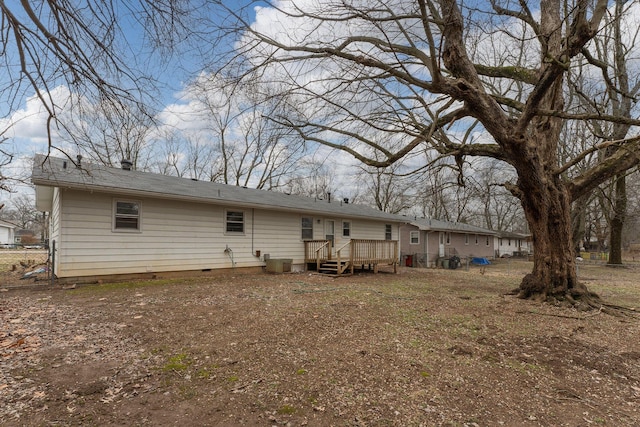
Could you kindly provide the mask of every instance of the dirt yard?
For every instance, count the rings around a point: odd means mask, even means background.
[[[404,269],[398,274],[364,274],[339,279],[310,274],[226,274],[194,279],[78,286],[74,289],[5,289],[0,294],[0,425],[7,426],[527,426],[640,426],[640,318],[631,311],[627,315],[613,316],[600,311],[585,312],[519,300],[508,294],[531,265],[511,260],[482,269],[442,270]],[[640,310],[640,269],[580,266],[579,276],[608,303]]]

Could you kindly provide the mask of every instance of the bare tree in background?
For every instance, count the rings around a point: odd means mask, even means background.
[[[16,225],[20,228],[32,230],[37,232],[42,230],[42,216],[37,210],[33,199],[25,194],[21,194],[12,198],[0,211],[0,218],[7,220]]]
[[[474,194],[479,206],[478,213],[482,219],[480,224],[474,224],[496,231],[511,231],[526,232],[526,224],[521,207],[516,199],[502,185],[512,174],[510,170],[505,171],[502,163],[493,159],[489,159],[476,167],[472,179],[468,179],[474,187]]]
[[[148,112],[140,109],[145,107],[136,103],[131,105],[123,102],[118,109],[112,104],[84,105],[80,103],[72,106],[69,114],[70,118],[65,121],[65,126],[62,136],[71,143],[75,143],[79,154],[83,155],[93,162],[113,167],[120,167],[121,160],[128,160],[132,162],[134,168],[143,170],[148,167],[150,153],[149,136],[155,125],[154,121]]]
[[[398,174],[401,165],[397,163],[384,168],[377,168],[361,166],[358,180],[361,184],[363,195],[360,202],[367,202],[382,211],[395,214],[406,213],[413,207],[416,195],[415,192],[416,183],[413,179],[402,176]]]
[[[98,2],[63,0],[46,0],[36,2],[24,1],[0,2],[0,44],[3,76],[0,80],[0,97],[6,104],[8,114],[20,107],[24,99],[33,92],[46,110],[50,150],[55,149],[51,137],[55,128],[66,126],[60,113],[64,108],[52,95],[54,87],[65,86],[72,92],[74,99],[101,105],[123,112],[134,105],[143,106],[154,94],[155,81],[148,63],[142,62],[149,57],[143,54],[146,48],[165,54],[157,56],[168,59],[176,46],[187,34],[194,31],[192,17],[198,9],[196,2],[185,2],[170,0],[151,0]],[[133,33],[136,45],[130,43]]]
[[[323,200],[327,198],[329,193],[336,196],[338,192],[338,188],[334,180],[334,175],[329,167],[317,160],[312,158],[308,158],[298,162],[296,170],[287,180],[282,190],[287,193]],[[353,198],[349,201],[354,202]]]
[[[590,122],[595,136],[603,140],[622,140],[627,137],[632,127],[632,118],[635,114],[634,109],[640,89],[640,80],[636,69],[632,68],[637,54],[632,50],[634,41],[640,34],[639,22],[624,22],[622,17],[629,13],[627,2],[620,0],[615,0],[608,13],[604,17],[604,25],[597,38],[593,39],[593,53],[586,54],[584,58],[602,74],[602,84],[594,87],[577,86],[576,90],[587,110],[597,114],[604,114],[628,119],[628,121],[613,122],[594,120]],[[627,171],[621,171],[611,178],[611,183],[606,183],[609,189],[603,188],[603,192],[608,193],[607,197],[599,197],[601,206],[605,211],[609,225],[609,264],[622,264],[623,232],[627,208]],[[601,153],[602,157],[610,157],[620,150],[626,153],[626,148],[610,146],[605,153]]]
[[[340,2],[278,3],[267,26],[259,20],[250,26],[240,18],[235,29],[241,36],[232,56],[244,56],[248,64],[241,77],[288,84],[287,93],[308,111],[305,117],[274,117],[308,140],[345,151],[369,166],[385,167],[413,152],[427,147],[454,158],[459,165],[469,156],[490,157],[509,164],[516,171],[517,181],[505,185],[520,201],[532,235],[535,249],[533,271],[522,279],[518,295],[524,298],[560,300],[598,306],[601,302],[577,280],[575,254],[571,233],[571,202],[609,179],[638,164],[638,136],[595,144],[561,164],[559,154],[561,129],[568,121],[597,119],[613,123],[640,123],[612,112],[597,114],[566,108],[564,90],[568,71],[588,53],[607,13],[607,0],[579,0],[571,5],[559,0],[542,0],[536,4],[499,1],[469,4],[453,0],[381,1],[362,3]],[[605,150],[600,162],[585,171],[577,172],[572,167],[592,152]],[[469,141],[462,135],[476,125],[485,139]]]
[[[221,76],[200,76],[189,88],[203,110],[198,115],[206,124],[206,133],[215,154],[219,159],[219,180],[226,184],[244,186],[270,190],[284,186],[289,176],[296,168],[297,161],[305,154],[304,141],[289,129],[269,119],[277,110],[281,115],[293,110],[285,95],[276,97],[263,93],[252,83],[236,86]]]
[[[6,138],[0,134],[0,191],[12,191],[8,183],[10,178],[3,174],[2,170],[12,162],[14,154],[1,145],[6,142],[8,138]]]

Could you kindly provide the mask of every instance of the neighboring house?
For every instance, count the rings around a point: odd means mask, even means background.
[[[472,257],[494,258],[494,241],[496,233],[490,230],[461,223],[451,222],[432,219],[416,219],[401,227],[400,234],[401,250],[405,265],[428,267],[437,266],[438,259],[448,259],[454,255],[461,258]]]
[[[0,220],[0,245],[11,245],[15,243],[15,231],[17,226],[6,221]]]
[[[33,230],[25,229],[17,229],[15,232],[15,243],[23,245],[28,245],[40,242],[40,238],[37,238]]]
[[[342,262],[354,260],[349,267],[374,266],[390,263],[396,266],[399,259],[398,236],[403,217],[389,214],[368,207],[351,204],[346,200],[324,200],[130,170],[87,164],[77,168],[71,161],[39,155],[34,159],[32,181],[36,187],[36,205],[38,210],[50,213],[50,247],[56,247],[54,273],[60,278],[182,271],[205,271],[213,269],[269,266],[269,261],[284,260],[296,270],[316,267],[330,258],[341,257]]]
[[[532,253],[532,249],[530,239],[530,235],[521,233],[509,232],[498,232],[496,248],[496,257],[511,256],[523,256]]]

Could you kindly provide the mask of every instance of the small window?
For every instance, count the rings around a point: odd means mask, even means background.
[[[389,224],[385,224],[385,240],[392,240],[392,226]]]
[[[475,244],[478,245],[479,243],[479,237],[477,233],[475,236]]]
[[[446,237],[445,235],[446,240],[446,244],[448,245],[451,244],[451,234],[450,232],[446,232]]]
[[[486,246],[490,246],[490,236],[487,235],[486,238]]]
[[[133,201],[124,201],[120,200],[115,202],[114,215],[114,230],[125,231],[140,231],[140,203]]]
[[[301,236],[302,240],[312,240],[313,238],[313,218],[309,217],[302,217],[301,222]]]
[[[244,212],[240,211],[226,211],[226,229],[225,227],[227,233],[244,233]]]
[[[469,243],[469,235],[467,234],[465,234],[465,245],[468,245]]]
[[[410,244],[419,244],[419,231],[411,231],[410,234]]]
[[[351,232],[351,223],[348,221],[343,221],[342,225],[343,233],[342,232],[343,237],[350,237],[351,235],[350,230]]]

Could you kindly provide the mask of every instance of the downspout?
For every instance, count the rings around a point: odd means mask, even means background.
[[[252,216],[251,227],[251,254],[255,254],[254,245],[254,224],[255,208],[252,208],[251,212]]]
[[[430,231],[426,231],[425,236],[426,236],[424,240],[425,242],[425,246],[424,251],[426,255],[426,267],[429,268],[429,237]]]

